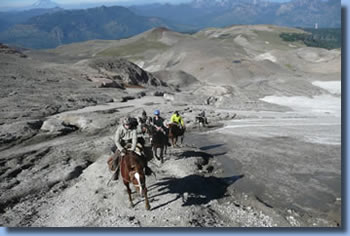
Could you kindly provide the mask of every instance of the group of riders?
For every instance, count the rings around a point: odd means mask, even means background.
[[[133,151],[141,157],[145,170],[145,174],[148,175],[152,173],[152,170],[148,167],[147,162],[151,158],[148,156],[152,155],[152,151],[145,149],[145,136],[147,132],[147,127],[152,127],[158,132],[162,132],[166,138],[168,147],[170,145],[168,137],[169,132],[168,125],[165,121],[160,115],[160,111],[155,109],[154,113],[154,117],[149,117],[143,109],[141,117],[137,119],[134,117],[128,116],[123,119],[114,136],[114,140],[115,146],[111,148],[114,155],[109,158],[107,162],[110,170],[115,172],[113,176],[113,180],[117,180],[119,175],[119,163],[120,159],[127,153],[127,150]],[[183,119],[180,115],[178,111],[175,111],[170,119],[170,124],[174,124],[184,131],[186,129],[185,124]]]

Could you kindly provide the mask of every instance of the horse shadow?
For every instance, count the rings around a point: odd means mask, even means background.
[[[244,175],[241,175],[221,178],[212,176],[207,177],[198,175],[191,175],[181,178],[164,178],[160,181],[151,185],[157,188],[159,193],[149,197],[153,199],[157,197],[168,194],[174,194],[177,196],[175,198],[167,202],[161,204],[151,209],[153,210],[158,209],[175,201],[181,198],[182,200],[182,206],[201,205],[206,204],[213,200],[222,198],[227,196],[227,188],[238,180],[244,177]]]
[[[212,149],[213,149],[226,145],[224,144],[214,144],[212,145],[204,146],[199,148],[200,150],[205,151]]]
[[[214,157],[213,155],[208,153],[199,151],[194,151],[190,150],[188,151],[183,151],[179,156],[179,158],[183,158],[196,157],[200,157],[204,159],[209,160],[209,159]]]

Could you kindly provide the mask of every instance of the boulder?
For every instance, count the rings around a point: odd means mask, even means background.
[[[136,98],[132,96],[126,96],[122,97],[121,103],[122,102],[126,102],[130,100],[134,100]]]
[[[43,123],[40,129],[41,131],[52,134],[66,134],[74,131],[78,129],[76,128],[78,127],[64,123],[63,121],[55,118],[51,118],[43,122]]]
[[[216,103],[218,99],[216,97],[210,96],[210,97],[206,99],[205,104],[207,105],[211,105],[215,103],[215,101]]]
[[[160,96],[160,97],[164,96],[164,92],[159,91],[155,91],[153,94],[153,96]]]
[[[8,46],[1,43],[0,44],[0,54],[9,54],[16,55],[23,58],[27,58],[27,55],[26,55],[20,51],[14,48]]]
[[[140,92],[136,94],[137,99],[138,98],[142,98],[142,97],[146,96],[146,93],[144,92]]]
[[[152,74],[147,72],[139,67],[135,64],[123,59],[115,57],[106,57],[102,58],[97,58],[90,61],[89,66],[97,70],[101,74],[118,82],[122,84],[129,85],[156,86],[154,87],[163,86],[167,86],[167,84],[159,79],[155,78]]]
[[[95,83],[97,88],[118,88],[122,89],[125,87],[119,82],[117,82],[117,81],[102,75],[94,75],[92,76],[87,75],[83,76],[88,80],[94,83]]]
[[[172,94],[164,93],[163,95],[164,99],[170,101],[174,101],[175,100],[175,96]]]

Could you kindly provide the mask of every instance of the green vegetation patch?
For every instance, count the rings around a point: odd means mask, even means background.
[[[284,50],[285,49],[290,48],[286,42],[282,40],[280,36],[281,32],[282,31],[264,31],[254,30],[253,32],[256,34],[258,39],[263,41],[266,42],[266,41],[269,42],[269,45],[263,45],[267,48]],[[295,45],[298,46],[305,46],[303,45]]]
[[[304,30],[309,33],[281,33],[280,36],[284,41],[293,42],[302,42],[306,45],[310,47],[315,47],[328,49],[332,49],[341,48],[341,29],[339,28],[330,28],[328,29],[304,29]]]
[[[102,51],[102,52],[98,53],[99,56],[116,56],[120,57],[131,56],[143,53],[148,50],[165,50],[169,48],[169,46],[160,42],[148,41],[144,39],[140,39],[132,43],[122,46],[113,48],[109,48]]]
[[[293,71],[297,71],[296,70],[291,64],[285,64],[285,66],[289,69]]]

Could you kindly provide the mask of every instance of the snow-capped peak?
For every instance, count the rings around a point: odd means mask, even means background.
[[[53,8],[58,7],[60,6],[56,3],[50,0],[39,0],[33,4],[32,7],[33,8]]]

